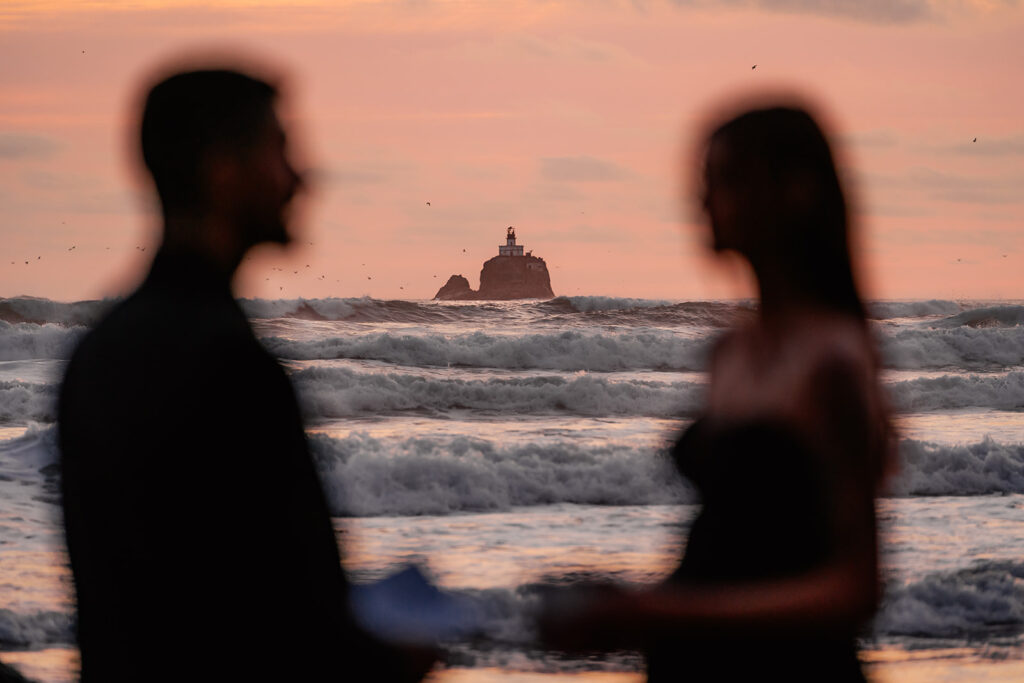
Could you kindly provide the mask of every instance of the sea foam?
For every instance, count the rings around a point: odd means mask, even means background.
[[[903,586],[891,586],[886,592],[882,608],[875,622],[876,635],[936,638],[980,638],[1009,632],[1018,633],[1024,630],[1024,563],[1004,561],[983,561],[958,571],[935,573]]]
[[[278,357],[297,360],[332,359],[346,358],[384,361],[402,365],[444,367],[450,366],[531,369],[614,371],[633,369],[678,370],[699,370],[705,366],[710,344],[708,340],[687,338],[670,331],[652,330],[607,333],[568,331],[504,336],[477,332],[453,335],[385,332],[300,341],[276,337],[262,338],[262,343]]]
[[[975,328],[1000,327],[1018,327],[1024,324],[1024,306],[1018,305],[1002,305],[970,309],[933,324],[938,327],[959,327],[963,326]]]
[[[70,614],[54,611],[40,611],[24,613],[16,612],[9,609],[0,609],[0,647],[28,648],[59,644],[70,644],[74,642],[73,630],[74,620]]]
[[[334,418],[413,411],[433,413],[460,410],[470,410],[509,415],[554,413],[586,416],[621,415],[675,416],[695,413],[701,406],[703,386],[695,383],[634,380],[617,380],[591,374],[570,376],[528,375],[510,378],[466,379],[442,379],[415,373],[389,372],[362,372],[340,367],[310,367],[291,374],[306,416],[310,418]]]
[[[886,330],[879,335],[885,367],[896,369],[924,369],[947,368],[982,369],[1024,365],[1024,334],[1020,329],[991,327],[977,328],[955,326],[949,329],[921,328]]]
[[[587,442],[567,437],[538,437],[506,443],[469,436],[376,437],[361,431],[341,438],[311,432],[310,445],[334,514],[362,516],[442,514],[563,503],[612,505],[681,504],[698,501],[691,487],[677,476],[667,456],[668,436],[662,442]],[[911,439],[900,441],[898,472],[886,489],[887,497],[960,496],[1024,493],[1024,443],[1004,443],[988,438],[973,444],[941,444]],[[32,426],[23,437],[0,442],[0,462],[6,472],[35,471],[39,482],[57,460],[55,426]],[[146,445],[140,444],[140,458]]]
[[[0,298],[0,321],[15,323],[25,322],[38,324],[53,323],[70,326],[87,326],[93,324],[119,300],[109,299],[63,303],[35,297],[13,297],[11,298]]]
[[[67,327],[51,323],[42,324],[26,323],[10,323],[0,319],[0,361],[43,359],[68,359],[78,342],[87,330],[83,327]]]
[[[955,314],[962,310],[962,306],[956,302],[945,300],[933,300],[922,301],[879,301],[869,302],[867,306],[869,317],[877,320],[904,318],[913,318]]]
[[[57,386],[17,381],[6,381],[0,380],[0,423],[5,422],[20,424],[31,422],[53,422],[56,418]]]
[[[489,440],[470,437],[438,438],[379,439],[360,432],[341,439],[315,434],[311,436],[312,449],[327,492],[332,514],[357,516],[447,514],[452,512],[506,510],[513,507],[566,503],[613,505],[667,504],[696,501],[693,490],[680,480],[664,451],[620,444],[584,446],[567,440],[502,445]]]
[[[1024,408],[1024,371],[1015,371],[1004,374],[988,375],[945,375],[940,377],[920,378],[890,384],[886,387],[895,406],[904,412],[922,412],[938,410],[976,407],[1003,410],[1016,410]]]

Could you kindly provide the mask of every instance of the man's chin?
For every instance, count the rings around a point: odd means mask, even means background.
[[[293,237],[286,226],[282,223],[278,224],[261,226],[259,230],[254,230],[249,234],[253,234],[252,245],[254,246],[260,244],[276,244],[282,246],[287,246],[293,242]]]
[[[295,240],[287,230],[283,230],[278,233],[275,233],[265,241],[283,246],[288,246]]]

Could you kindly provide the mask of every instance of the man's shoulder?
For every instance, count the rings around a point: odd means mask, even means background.
[[[155,293],[140,289],[118,304],[83,337],[71,358],[71,367],[82,367],[102,371],[113,366],[120,372],[161,373],[191,368],[201,369],[243,363],[272,360],[257,341],[247,320],[232,300],[202,299],[183,299],[163,292]]]

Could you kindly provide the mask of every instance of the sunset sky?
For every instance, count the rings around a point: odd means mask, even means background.
[[[243,267],[237,288],[241,296],[427,298],[454,272],[477,285],[481,263],[496,253],[507,225],[514,225],[525,248],[547,259],[555,294],[595,294],[674,299],[734,297],[751,293],[706,257],[704,230],[693,207],[691,174],[703,124],[724,103],[758,92],[790,92],[812,102],[828,117],[857,214],[865,286],[871,298],[1024,298],[1024,8],[1013,0],[460,0],[178,1],[2,0],[0,21],[0,296],[29,295],[72,301],[121,294],[140,278],[158,241],[150,191],[139,172],[133,135],[141,90],[166,65],[218,55],[217,63],[256,64],[285,82],[286,111],[297,158],[315,180],[296,225],[297,243],[289,253],[265,248]]]

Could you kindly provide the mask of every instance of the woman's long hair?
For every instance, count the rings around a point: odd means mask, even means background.
[[[710,136],[710,145],[721,144],[725,150],[724,172],[730,185],[737,189],[737,200],[748,205],[740,210],[746,224],[742,229],[764,231],[757,239],[759,248],[772,250],[771,256],[787,268],[803,292],[818,305],[853,316],[866,323],[866,312],[855,283],[849,245],[847,204],[838,176],[829,143],[819,126],[806,110],[781,106],[748,111],[719,126]]]

